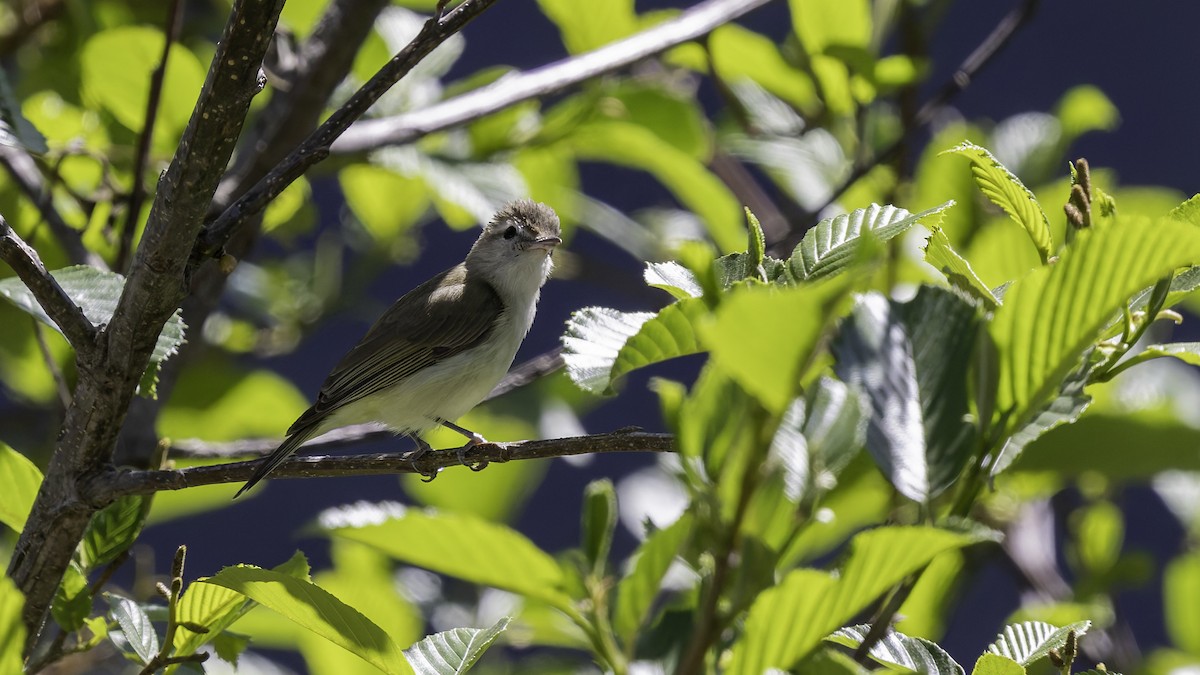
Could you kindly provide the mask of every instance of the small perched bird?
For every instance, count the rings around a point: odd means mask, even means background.
[[[303,443],[339,427],[370,422],[382,423],[394,432],[414,437],[422,454],[431,448],[417,435],[443,424],[469,438],[467,446],[484,442],[482,436],[452,423],[483,400],[505,375],[533,321],[540,292],[552,268],[551,252],[561,243],[559,219],[550,207],[528,200],[518,200],[505,205],[485,227],[463,262],[433,277],[397,300],[328,375],[314,404],[293,423],[284,442],[266,458],[234,498],[254,486],[297,450]]]

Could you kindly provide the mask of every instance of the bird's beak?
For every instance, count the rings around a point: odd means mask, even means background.
[[[556,236],[540,237],[528,245],[528,249],[538,249],[551,252],[562,243],[562,239]]]

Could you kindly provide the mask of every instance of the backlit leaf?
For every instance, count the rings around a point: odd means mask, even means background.
[[[508,626],[510,619],[506,616],[487,629],[459,628],[434,634],[423,639],[404,652],[416,675],[459,675],[468,671]]]
[[[977,185],[987,198],[998,206],[1029,234],[1044,264],[1054,252],[1049,222],[1033,194],[1016,176],[1001,164],[987,149],[969,142],[964,142],[945,152],[960,154],[969,157]]]
[[[43,478],[41,471],[26,457],[0,441],[0,496],[0,523],[8,526],[18,533],[22,531],[35,499]]]

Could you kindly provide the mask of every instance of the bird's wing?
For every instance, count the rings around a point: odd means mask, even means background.
[[[461,264],[436,276],[402,297],[373,325],[361,342],[344,357],[328,376],[319,393],[317,402],[294,423],[288,433],[312,424],[336,409],[397,384],[414,373],[478,345],[487,338],[504,308],[501,298],[489,284],[478,282],[467,284],[467,269]]]

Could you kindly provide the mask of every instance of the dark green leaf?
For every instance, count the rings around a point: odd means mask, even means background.
[[[660,583],[683,544],[691,534],[692,519],[687,513],[673,524],[650,534],[634,554],[636,558],[628,573],[618,582],[612,620],[614,631],[626,645],[635,642],[658,593]]]
[[[611,547],[615,527],[617,520],[617,506],[615,489],[610,479],[601,479],[589,483],[584,492],[584,500],[581,519],[582,543],[583,554],[594,574],[601,575],[606,564]]]
[[[864,234],[868,232],[878,241],[885,242],[897,236],[927,217],[939,214],[954,205],[954,201],[948,201],[939,206],[915,214],[891,205],[881,206],[874,204],[867,208],[823,220],[808,231],[792,254],[788,264],[795,279],[811,281],[840,272],[852,263],[859,248]]]
[[[1028,621],[1009,625],[998,635],[996,640],[988,647],[988,652],[1011,659],[1024,666],[1028,666],[1048,656],[1050,650],[1060,650],[1066,643],[1069,633],[1073,631],[1078,638],[1086,634],[1091,624],[1089,620],[1059,627],[1041,622]]]
[[[486,629],[459,628],[434,634],[423,639],[404,652],[414,672],[418,675],[459,675],[468,671],[508,626],[510,619],[505,617]]]
[[[85,570],[92,570],[113,560],[132,545],[140,533],[145,521],[149,506],[148,499],[141,495],[131,495],[119,499],[95,514],[92,518],[82,542],[82,560]]]
[[[1033,194],[1016,176],[1001,164],[987,149],[969,142],[964,142],[945,152],[964,155],[970,159],[976,182],[983,194],[1007,214],[1029,234],[1044,264],[1053,253],[1053,242],[1051,236],[1049,222]]]
[[[27,517],[32,507],[43,478],[42,473],[28,458],[14,450],[6,444],[0,441],[0,496],[0,523],[8,526],[18,533],[23,530]]]
[[[111,594],[105,593],[104,597],[109,603],[111,616],[120,626],[125,639],[135,652],[143,664],[148,662],[159,652],[159,639],[150,620],[140,606],[134,600]]]
[[[284,573],[247,566],[225,567],[215,576],[204,579],[196,583],[217,585],[239,593],[273,610],[278,614],[354,654],[384,672],[405,674],[413,672],[400,649],[387,633],[356,610],[313,583]]]
[[[902,305],[877,294],[862,296],[833,344],[839,377],[859,390],[871,409],[867,432],[867,447],[886,476],[901,493],[916,501],[927,501],[948,487],[962,470],[975,443],[975,426],[965,419],[969,412],[967,378],[979,324],[973,307],[948,290],[923,285],[913,300]]]
[[[228,631],[221,631],[212,640],[213,649],[220,659],[236,667],[240,656],[248,647],[250,643],[250,637]]]
[[[921,638],[913,637],[891,630],[887,635],[873,645],[869,652],[871,658],[880,663],[891,668],[907,669],[927,675],[963,675],[965,670],[934,642]],[[872,627],[868,624],[843,627],[825,639],[854,649],[859,647]]]

